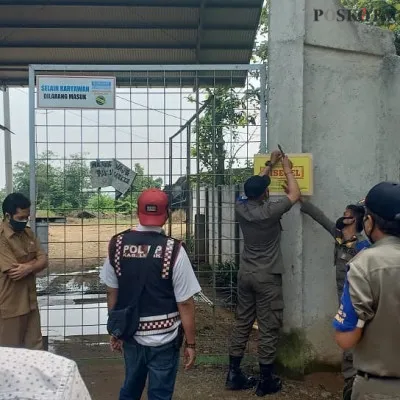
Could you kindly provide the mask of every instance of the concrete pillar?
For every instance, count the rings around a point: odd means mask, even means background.
[[[305,28],[305,0],[271,0],[270,5],[268,87],[268,147],[269,151],[277,148],[277,143],[281,144],[286,152],[295,153],[302,153],[303,98],[303,60]],[[285,231],[282,240],[282,246],[286,268],[286,273],[284,277],[285,303],[285,327],[292,328],[301,328],[303,324],[303,298],[302,221],[297,208],[284,217],[283,226]]]
[[[336,0],[270,0],[270,11],[268,89],[268,150],[276,148],[279,142],[287,153],[312,153],[314,158],[314,194],[310,200],[319,207],[334,221],[341,215],[346,205],[361,199],[372,186],[382,180],[399,180],[400,137],[398,133],[400,89],[400,58],[394,55],[393,37],[390,32],[363,24],[346,21],[340,22],[331,18],[342,5]],[[282,248],[286,270],[284,281],[285,310],[284,321],[286,331],[297,329],[304,334],[315,359],[329,363],[339,362],[341,354],[333,339],[332,319],[338,307],[333,259],[334,242],[327,232],[308,217],[300,214],[296,205],[282,220],[283,229]],[[315,9],[330,10],[330,17],[314,21]]]

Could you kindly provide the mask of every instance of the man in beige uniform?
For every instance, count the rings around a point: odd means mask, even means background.
[[[354,364],[357,374],[353,387],[352,400],[400,400],[400,348],[399,344],[400,330],[400,184],[382,182],[371,189],[365,200],[366,214],[364,218],[364,231],[373,245],[360,253],[350,261],[340,307],[333,324],[336,330],[336,340],[340,347],[346,350],[354,347]]]
[[[365,210],[363,206],[359,204],[351,204],[346,207],[342,216],[335,222],[331,220],[325,215],[323,211],[310,202],[301,198],[301,212],[307,214],[328,231],[334,239],[334,263],[336,271],[336,281],[338,301],[340,303],[347,271],[347,264],[358,252],[370,245],[362,233],[363,229],[363,219],[365,214]],[[343,392],[343,400],[350,400],[353,383],[356,373],[353,367],[353,356],[351,351],[344,351],[342,361],[342,371],[345,381]]]
[[[282,256],[280,248],[281,228],[280,222],[282,215],[290,210],[300,197],[300,190],[291,170],[291,163],[286,156],[282,160],[283,169],[287,179],[287,196],[274,202],[268,199],[269,174],[281,156],[280,151],[275,151],[259,176],[253,176],[246,181],[244,188],[246,197],[239,199],[236,205],[236,215],[243,233],[244,241],[244,248],[241,256],[240,267],[238,275],[238,298],[236,314],[236,324],[233,331],[230,349],[230,365],[225,387],[231,390],[247,389],[255,385],[255,380],[245,376],[241,370],[240,365],[251,330],[256,318],[258,323],[260,337],[258,347],[260,370],[260,381],[256,391],[257,397],[278,392],[281,388],[281,380],[272,373],[276,354],[276,348],[282,324],[283,310],[282,276],[284,269]]]
[[[21,347],[40,350],[42,346],[41,326],[36,294],[36,284],[35,275],[47,267],[47,257],[41,248],[40,244],[31,229],[27,227],[30,213],[30,201],[24,195],[17,193],[12,193],[5,198],[2,206],[4,219],[0,226],[0,346]]]

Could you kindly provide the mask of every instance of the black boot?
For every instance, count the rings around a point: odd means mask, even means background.
[[[273,394],[279,392],[282,388],[282,383],[279,377],[273,374],[273,364],[260,364],[260,380],[257,387],[256,391],[256,395],[260,397],[264,396],[268,394]]]
[[[230,356],[229,369],[225,385],[227,389],[232,390],[246,390],[254,388],[257,384],[257,380],[253,377],[246,376],[240,369],[240,364],[243,357],[238,357]]]
[[[351,400],[353,383],[354,383],[354,377],[349,378],[345,379],[345,383],[343,391],[343,400]]]

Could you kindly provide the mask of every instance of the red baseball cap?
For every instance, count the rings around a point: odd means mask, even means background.
[[[161,190],[156,188],[152,188],[142,192],[138,199],[138,215],[140,224],[144,226],[163,226],[165,222],[168,215],[168,211],[169,201],[167,194]]]

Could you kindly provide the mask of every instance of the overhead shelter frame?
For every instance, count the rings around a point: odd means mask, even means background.
[[[5,50],[0,52],[0,85],[28,85],[28,64],[60,64],[122,65],[209,64],[248,64],[251,58],[255,38],[264,0],[61,0],[0,0],[0,48]]]

